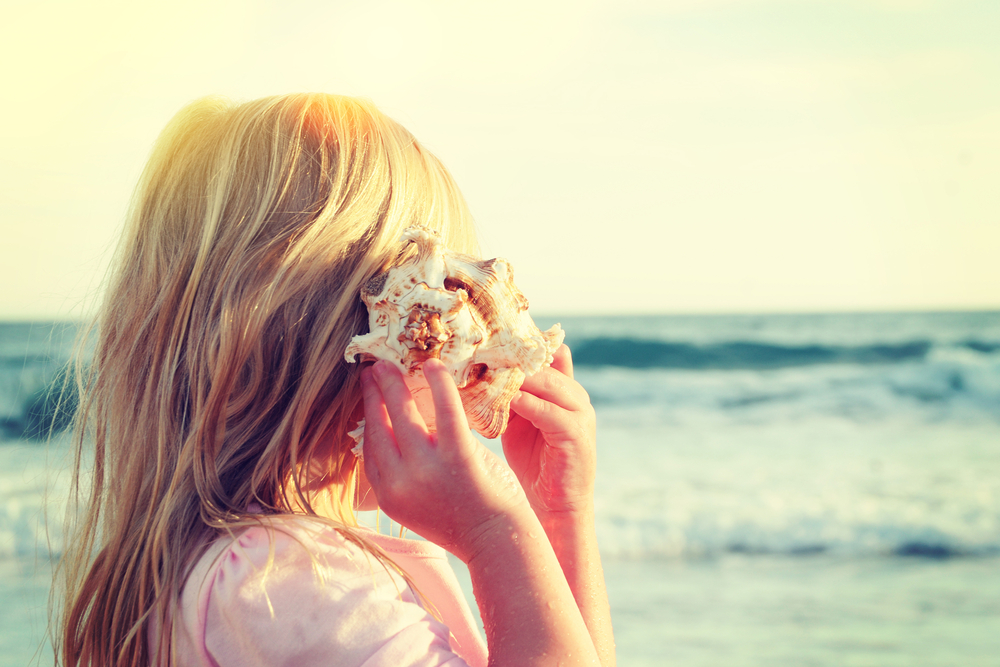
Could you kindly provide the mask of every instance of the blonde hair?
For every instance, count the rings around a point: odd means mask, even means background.
[[[299,94],[235,104],[219,98],[203,98],[180,111],[159,137],[136,191],[102,307],[91,329],[95,342],[92,362],[80,374],[80,407],[75,421],[76,475],[70,515],[75,517],[60,570],[65,597],[55,642],[58,662],[64,665],[136,665],[170,661],[169,640],[153,656],[146,637],[151,623],[169,638],[171,613],[187,574],[209,538],[261,519],[247,512],[254,502],[267,514],[299,512],[312,515],[318,470],[334,481],[333,522],[351,536],[357,467],[346,432],[353,427],[360,398],[357,366],[344,363],[343,352],[352,336],[367,331],[367,313],[357,294],[366,280],[399,259],[401,230],[416,223],[438,230],[455,251],[476,252],[475,234],[468,208],[445,168],[404,129],[365,101],[322,94]]]

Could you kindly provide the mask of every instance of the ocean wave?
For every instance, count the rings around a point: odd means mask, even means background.
[[[675,525],[655,520],[635,520],[617,516],[598,520],[598,533],[602,554],[608,557],[643,559],[652,558],[709,558],[729,554],[796,557],[831,555],[848,558],[871,557],[940,559],[972,557],[1000,556],[1000,536],[964,536],[927,525],[871,525],[837,526],[809,520],[780,527],[748,524],[724,526],[712,521],[686,525]]]
[[[1000,342],[992,341],[972,340],[968,340],[961,343],[962,346],[976,352],[985,353],[991,353],[1000,351]]]
[[[819,555],[832,555],[848,558],[878,557],[939,559],[1000,556],[1000,536],[988,535],[965,537],[925,525],[875,525],[835,526],[808,520],[782,527],[744,524],[726,526],[710,521],[699,524],[679,525],[657,520],[639,520],[617,516],[599,516],[597,523],[598,539],[602,555],[613,558],[656,559],[710,558],[728,554],[755,556],[809,557]],[[37,556],[55,558],[61,554],[64,544],[60,514],[51,509],[47,518],[41,509],[46,497],[41,492],[17,497],[7,496],[0,507],[0,560]],[[65,505],[59,502],[59,512]]]
[[[931,341],[919,340],[897,344],[881,344],[853,346],[817,345],[787,345],[740,341],[701,345],[684,342],[670,342],[623,338],[610,338],[600,337],[578,341],[574,349],[574,363],[581,366],[614,366],[639,369],[730,370],[759,370],[830,364],[856,364],[865,365],[920,361],[925,359],[932,347]]]
[[[66,371],[71,357],[77,326],[72,323],[20,323],[0,322],[0,440],[27,439],[43,440],[47,437],[51,427],[58,433],[69,424],[75,408],[71,390],[64,393],[64,388],[68,388]],[[66,395],[67,401],[59,400]]]
[[[67,360],[39,359],[25,359],[20,365],[8,364],[6,368],[0,367],[0,439],[45,440],[51,432],[58,433],[67,428],[72,421],[77,405],[77,396],[68,369]]]
[[[1000,363],[977,364],[944,358],[927,360],[918,364],[898,364],[879,366],[855,366],[839,365],[777,369],[762,371],[694,371],[675,369],[633,369],[609,366],[597,367],[578,366],[576,377],[587,390],[601,417],[628,420],[643,415],[669,423],[703,417],[709,421],[752,418],[769,422],[804,419],[822,415],[865,421],[907,415],[933,420],[950,419],[973,419],[1000,420]]]
[[[800,320],[773,316],[754,318],[732,318],[728,333],[737,337],[706,339],[709,333],[719,336],[717,319],[637,318],[631,324],[634,334],[617,328],[619,318],[593,318],[574,323],[568,332],[576,366],[592,376],[616,369],[639,373],[626,379],[633,386],[616,385],[609,391],[600,380],[588,388],[596,404],[660,401],[665,406],[688,406],[699,399],[705,408],[732,412],[777,406],[818,404],[824,410],[833,402],[846,414],[871,414],[894,407],[893,401],[936,409],[964,401],[975,409],[1000,414],[1000,342],[993,327],[968,325],[957,333],[944,327],[937,333],[930,325],[909,331],[917,337],[899,340],[894,316],[878,326],[868,321],[866,334],[856,341],[846,335],[853,318],[831,316],[811,325],[810,335],[837,329],[837,335],[818,343],[783,340],[804,326]],[[57,432],[71,422],[74,398],[60,404],[74,328],[65,324],[0,325],[0,440],[44,438],[52,425]],[[748,373],[769,374],[766,384],[727,379],[714,392],[711,382],[687,379],[679,384],[674,379],[684,372],[708,378],[715,373]],[[851,378],[847,386],[825,377],[837,370],[868,369],[866,379]],[[773,374],[800,369],[812,373],[812,377],[785,387]],[[681,336],[677,341],[654,338],[666,333]],[[754,326],[767,324],[763,331],[774,339],[766,340]],[[964,315],[972,323],[982,316]],[[670,374],[668,380],[655,374]]]

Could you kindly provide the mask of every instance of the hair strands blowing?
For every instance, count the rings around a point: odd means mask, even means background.
[[[69,545],[58,570],[63,601],[56,605],[61,627],[54,635],[58,664],[66,666],[171,664],[171,642],[148,646],[150,628],[171,637],[170,609],[192,565],[215,537],[267,521],[268,514],[299,513],[334,524],[345,536],[386,562],[386,556],[353,530],[357,467],[346,432],[354,426],[360,400],[358,371],[342,360],[350,338],[367,330],[367,311],[356,295],[369,278],[400,259],[400,232],[415,223],[437,230],[453,250],[476,253],[471,215],[447,171],[406,130],[362,100],[319,94],[299,94],[237,104],[218,98],[201,99],[181,110],[160,136],[138,184],[100,310],[84,337],[93,341],[93,359],[86,367],[78,354],[80,405],[75,422],[75,475],[68,513]]]

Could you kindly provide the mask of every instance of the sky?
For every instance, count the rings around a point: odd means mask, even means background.
[[[479,224],[484,256],[506,256],[537,314],[792,312],[1000,308],[1000,3],[992,0],[651,0],[475,3],[462,0],[386,1],[55,2],[9,3],[0,33],[0,310],[0,319],[71,319],[92,313],[135,180],[159,131],[183,104],[209,93],[244,99],[289,92],[322,91],[366,97],[413,132],[453,173]]]

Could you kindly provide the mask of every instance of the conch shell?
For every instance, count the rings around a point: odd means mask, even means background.
[[[433,230],[412,226],[403,232],[401,241],[416,243],[418,253],[405,262],[373,277],[364,286],[360,294],[369,311],[370,333],[355,336],[344,351],[347,362],[383,359],[394,363],[401,371],[429,428],[434,430],[434,414],[429,387],[422,373],[422,363],[429,358],[438,358],[447,366],[457,385],[470,426],[487,438],[497,438],[507,427],[510,403],[525,379],[552,363],[554,351],[561,345],[565,335],[558,324],[542,333],[527,313],[528,301],[513,283],[511,265],[504,259],[481,260],[448,250]],[[360,447],[362,426],[350,433]]]

